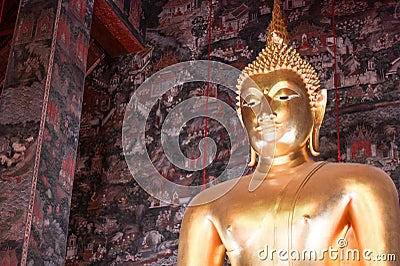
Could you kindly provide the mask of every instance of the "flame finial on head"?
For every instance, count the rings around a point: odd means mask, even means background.
[[[272,15],[272,19],[269,27],[267,39],[267,43],[269,43],[279,41],[286,43],[288,43],[288,33],[282,15],[280,7],[280,0],[274,0],[274,7]]]

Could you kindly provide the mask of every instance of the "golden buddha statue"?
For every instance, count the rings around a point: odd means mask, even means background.
[[[297,51],[287,44],[288,36],[281,14],[279,1],[275,0],[273,14],[266,45],[255,61],[244,69],[238,81],[239,97],[238,112],[247,131],[254,154],[259,155],[256,173],[264,175],[256,186],[252,185],[255,175],[248,175],[236,180],[230,180],[205,190],[194,198],[187,209],[182,223],[178,254],[178,266],[222,265],[226,254],[232,265],[400,265],[400,211],[397,191],[391,179],[381,170],[368,165],[315,162],[310,158],[307,147],[313,156],[319,153],[318,137],[326,106],[326,91],[320,88],[318,77],[312,66],[301,58]],[[273,158],[263,149],[270,150],[271,141],[275,146]],[[215,194],[224,194],[215,200]],[[266,101],[271,109],[263,106]],[[233,187],[231,182],[237,182]]]

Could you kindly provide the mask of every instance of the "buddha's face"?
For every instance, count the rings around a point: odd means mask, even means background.
[[[261,74],[252,76],[252,80],[246,80],[243,84],[241,92],[241,108],[243,122],[249,135],[250,142],[254,150],[262,157],[268,157],[272,156],[277,157],[286,155],[295,152],[305,146],[313,126],[313,119],[308,95],[304,85],[300,79],[293,72],[282,70],[268,74]]]

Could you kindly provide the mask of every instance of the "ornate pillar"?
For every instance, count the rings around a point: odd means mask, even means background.
[[[21,0],[6,76],[0,107],[0,265],[37,265],[50,264],[63,265],[65,256],[69,214],[79,130],[85,73],[93,5],[93,0]]]

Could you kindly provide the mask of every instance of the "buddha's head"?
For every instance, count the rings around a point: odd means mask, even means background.
[[[261,52],[255,61],[250,64],[243,70],[238,82],[238,112],[249,135],[251,145],[254,151],[260,156],[266,155],[264,151],[270,149],[271,143],[275,145],[274,157],[285,156],[302,149],[308,144],[310,151],[314,156],[319,155],[318,137],[326,106],[326,90],[322,90],[316,71],[309,63],[302,59],[296,50],[287,44],[288,36],[281,14],[279,1],[275,0],[273,18],[270,25],[266,46]]]

